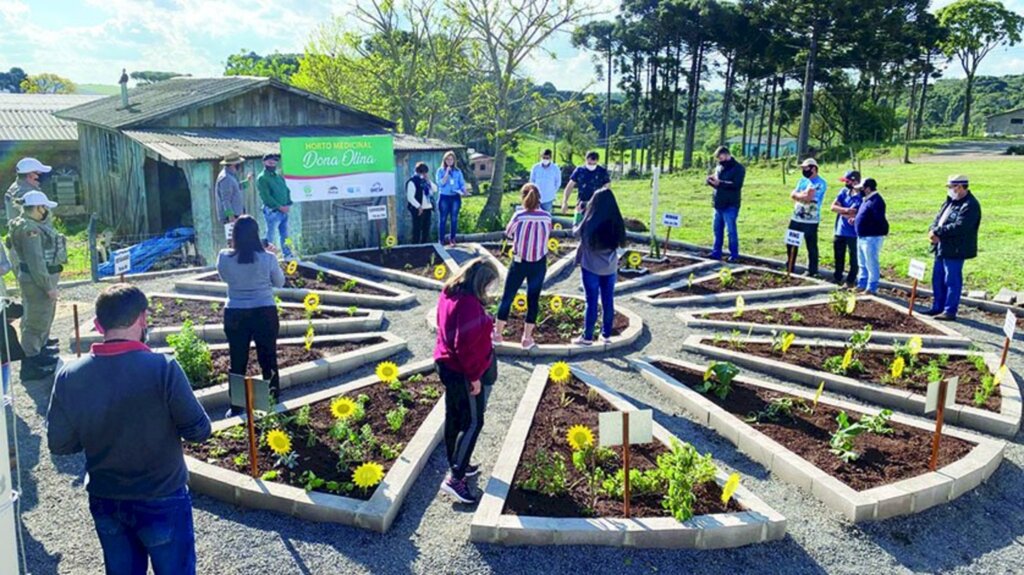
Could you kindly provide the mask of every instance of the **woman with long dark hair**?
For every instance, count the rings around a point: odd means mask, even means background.
[[[278,311],[274,297],[274,287],[283,287],[285,280],[284,274],[274,254],[266,250],[259,236],[258,222],[250,216],[244,215],[236,220],[232,233],[233,248],[221,250],[217,260],[217,270],[222,280],[227,284],[228,295],[224,313],[224,331],[229,343],[230,373],[245,376],[247,372],[250,343],[254,342],[263,378],[269,381],[271,393],[275,399],[280,397],[276,350],[279,327]],[[231,414],[237,414],[239,410],[233,409]]]
[[[529,183],[523,186],[521,190],[523,210],[515,213],[506,228],[506,236],[512,240],[514,257],[507,274],[493,338],[496,344],[502,341],[502,333],[509,315],[513,300],[525,279],[527,283],[527,311],[521,343],[524,349],[530,349],[536,346],[532,335],[539,310],[539,300],[547,269],[548,241],[552,227],[552,220],[550,214],[541,209],[540,190],[536,185]]]
[[[594,331],[598,314],[598,301],[600,296],[602,312],[601,338],[607,343],[611,338],[614,319],[614,289],[618,266],[618,248],[625,245],[626,235],[623,217],[614,195],[608,187],[598,190],[587,204],[582,220],[573,229],[574,235],[581,239],[575,260],[582,267],[582,282],[586,297],[584,332],[572,342],[579,345],[592,345],[594,338]]]
[[[444,437],[450,471],[440,488],[462,503],[474,503],[477,499],[467,485],[466,478],[477,475],[479,468],[471,463],[471,458],[483,424],[487,397],[497,375],[497,365],[490,336],[493,329],[493,321],[484,308],[489,288],[500,277],[494,264],[481,258],[475,258],[464,265],[459,273],[452,277],[442,290],[437,307],[437,337],[434,355],[437,372],[445,387],[445,424]]]

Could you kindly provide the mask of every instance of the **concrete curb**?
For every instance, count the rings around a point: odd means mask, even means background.
[[[406,341],[388,332],[363,333],[320,336],[315,337],[317,342],[357,342],[378,338],[385,340],[366,347],[281,369],[279,375],[281,390],[296,386],[341,375],[357,367],[384,359],[405,350],[407,346]],[[214,407],[226,405],[229,400],[227,382],[194,391],[196,397],[208,411]],[[277,340],[278,345],[304,345],[304,338],[289,338]],[[228,350],[228,343],[210,345],[210,350]],[[158,353],[173,354],[172,348],[160,348],[152,350]]]
[[[664,255],[697,259],[696,263],[655,273],[651,273],[621,282],[617,282],[615,287],[616,293],[623,293],[659,283],[669,281],[680,276],[687,276],[692,273],[701,272],[722,265],[719,261],[709,260],[692,255],[674,252],[670,252]],[[638,295],[633,297],[639,299]]]
[[[773,332],[787,331],[803,337],[822,339],[847,339],[853,334],[852,330],[798,326],[786,324],[758,324],[747,322],[704,319],[698,316],[705,314],[735,312],[735,307],[709,309],[699,312],[681,312],[676,315],[689,327],[716,330],[738,330],[753,334],[767,335]],[[962,348],[971,346],[971,340],[943,324],[928,317],[915,315],[915,319],[940,332],[940,335],[930,334],[911,334],[877,331],[872,331],[872,341],[887,344],[906,341],[915,336],[920,337],[924,345],[932,347],[941,347],[946,346]],[[779,304],[766,304],[746,307],[746,311],[769,310],[795,310],[802,307],[829,303],[827,299],[821,298],[807,301]],[[901,311],[905,311],[902,307],[884,299],[874,296],[858,296],[859,301],[873,301]]]
[[[533,419],[548,378],[548,366],[536,366],[507,433],[505,441],[470,526],[470,540],[477,542],[508,545],[592,545],[641,548],[685,548],[708,549],[730,548],[784,538],[787,520],[741,485],[733,496],[748,510],[744,512],[698,516],[682,523],[670,517],[660,517],[633,519],[617,518],[556,518],[506,515],[502,513],[512,484]],[[585,371],[573,368],[575,374],[620,410],[632,410],[636,407]],[[674,436],[655,422],[653,430],[656,439],[667,447]],[[721,485],[727,480],[727,475],[718,470],[715,481]]]
[[[654,366],[651,362],[662,361],[701,373],[706,369],[696,364],[661,356],[630,360],[643,377],[674,402],[697,417],[701,424],[713,429],[782,480],[802,488],[853,523],[913,514],[954,499],[978,486],[995,472],[1003,458],[1005,442],[991,439],[952,427],[944,427],[944,434],[975,443],[976,447],[963,458],[934,472],[858,492],[817,467]],[[734,381],[813,401],[814,393],[760,381],[746,376],[740,376]],[[864,408],[848,402],[823,396],[818,402],[854,413],[864,413]],[[895,414],[892,421],[930,432],[934,428],[925,422]]]
[[[639,338],[643,331],[643,320],[638,314],[620,306],[616,306],[615,311],[629,318],[629,325],[621,334],[613,337],[611,342],[606,343],[597,338],[590,346],[584,346],[569,344],[538,344],[530,350],[524,350],[519,343],[507,341],[494,345],[495,355],[522,356],[551,356],[574,357],[586,355],[591,355],[630,346]],[[437,329],[436,319],[437,309],[435,305],[425,314],[425,320],[431,332],[436,333]],[[565,294],[547,294],[551,295],[560,295],[564,299],[580,299],[579,297]]]
[[[347,312],[347,308],[332,306],[320,306],[321,310],[329,311],[343,316],[334,318],[315,319],[310,322],[303,320],[280,321],[279,338],[303,336],[311,322],[316,333],[325,335],[363,332],[380,330],[384,316],[383,311],[358,309],[357,313],[367,314],[363,316],[343,317]],[[222,342],[227,340],[222,323],[193,325],[198,337],[208,342]],[[103,341],[103,336],[96,331],[92,320],[82,318],[79,326],[82,351],[87,352],[90,345]],[[153,346],[166,344],[166,336],[180,332],[181,325],[154,328],[148,331],[148,343]],[[225,299],[212,296],[206,296],[160,293],[152,293],[149,297],[161,297],[223,304]],[[291,309],[304,309],[301,303],[282,303],[280,307]],[[71,352],[75,352],[74,330],[69,335],[69,347]]]
[[[575,260],[577,249],[573,249],[564,256],[563,256],[547,269],[543,285],[547,286],[552,283],[567,269],[575,265]],[[479,256],[489,261],[495,265],[499,271],[503,283],[508,273],[508,267],[490,252],[487,248],[487,244],[493,244],[499,242],[482,242],[480,243],[462,244],[466,247],[470,248]]]
[[[377,252],[379,248],[364,248],[339,252],[323,253],[316,255],[316,261],[322,265],[352,272],[368,274],[415,287],[440,291],[445,282],[421,276],[404,271],[383,267],[347,257],[346,254],[365,252]],[[440,243],[431,244],[414,244],[397,246],[391,249],[396,251],[408,248],[416,248],[430,245],[439,256],[438,263],[444,263],[449,271],[446,279],[460,270],[459,266]]]
[[[403,307],[416,301],[414,294],[359,277],[353,276],[307,262],[300,262],[300,267],[324,273],[343,281],[355,280],[359,283],[388,293],[390,295],[380,295],[362,294],[337,291],[299,289],[289,288],[274,288],[274,294],[283,300],[301,302],[309,293],[316,293],[320,298],[323,305],[347,306],[352,305],[366,307],[390,309]],[[219,281],[204,281],[200,278],[216,276],[216,272],[182,280],[175,283],[175,290],[189,294],[227,297],[227,284]]]
[[[633,298],[653,306],[663,307],[672,306],[692,306],[697,307],[722,303],[731,303],[741,296],[748,302],[814,295],[833,291],[835,286],[822,281],[810,278],[803,278],[815,285],[758,290],[736,291],[717,294],[698,295],[667,298],[657,298],[659,294],[687,287],[689,280],[676,282],[668,286],[633,296]],[[778,273],[771,270],[763,269],[750,266],[738,266],[732,268],[733,273],[752,271],[761,271],[771,273]],[[715,273],[696,278],[693,283],[695,285],[719,280],[719,275]]]
[[[265,482],[240,473],[224,469],[186,456],[186,461],[189,471],[189,483],[192,490],[239,506],[280,512],[311,521],[340,523],[383,533],[387,531],[397,515],[406,496],[442,437],[444,417],[444,401],[441,397],[370,497],[367,501],[325,493],[307,492],[303,489],[270,481]],[[352,393],[369,386],[379,384],[379,380],[373,375],[346,384],[288,401],[278,407],[278,412],[289,411],[333,397]],[[401,368],[400,377],[433,371],[433,360],[426,360]],[[241,418],[235,417],[213,423],[214,431],[220,431],[241,423]]]
[[[870,403],[915,415],[923,415],[927,396],[909,390],[878,383],[867,383],[848,377],[806,368],[781,361],[705,344],[708,336],[692,335],[684,341],[683,348],[713,358],[727,361],[777,377],[786,381],[816,389],[823,380],[829,391],[855,397]],[[1001,405],[999,413],[981,409],[971,404],[957,404],[945,410],[944,422],[1003,437],[1014,437],[1020,428],[1021,416],[1021,392],[1010,370],[1000,384]],[[958,357],[982,355],[993,374],[999,367],[999,357],[993,353],[975,353],[961,349],[944,349],[924,348],[921,352],[931,355],[945,354]],[[839,356],[845,347],[843,343],[805,340],[795,340],[794,346],[810,345],[835,348]],[[750,336],[739,341],[762,343],[771,343],[771,338]],[[890,351],[889,347],[871,344],[867,349],[875,351]]]

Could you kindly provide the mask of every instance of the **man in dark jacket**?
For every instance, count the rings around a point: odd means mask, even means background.
[[[714,189],[713,197],[714,215],[713,227],[714,241],[711,258],[717,260],[722,257],[724,231],[728,230],[730,256],[728,261],[735,262],[739,260],[739,245],[737,225],[737,221],[741,200],[741,192],[745,177],[745,167],[731,156],[729,149],[723,146],[718,148],[716,154],[719,164],[715,169],[715,173],[707,178],[706,183]]]
[[[967,176],[950,176],[947,186],[947,198],[929,230],[929,237],[935,257],[932,278],[933,301],[932,308],[925,313],[940,320],[951,321],[956,320],[963,284],[963,268],[965,260],[974,258],[977,254],[978,234],[982,217],[980,204],[969,189]]]

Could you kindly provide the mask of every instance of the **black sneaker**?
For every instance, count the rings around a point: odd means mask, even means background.
[[[53,378],[55,371],[52,367],[41,367],[33,363],[23,362],[20,372],[20,378],[22,382],[26,381],[49,380]]]
[[[31,358],[26,358],[23,363],[29,363],[44,368],[57,365],[59,359],[59,355],[50,355],[43,350],[41,353]]]
[[[466,504],[472,504],[477,502],[477,498],[473,495],[464,479],[457,479],[449,477],[442,483],[441,490],[447,493],[460,502]]]
[[[946,313],[940,313],[932,317],[936,320],[941,321],[955,322],[957,318],[953,316]]]
[[[45,345],[48,347],[53,347],[58,346],[59,342],[59,339],[55,338],[49,338],[48,340],[47,338]]]
[[[943,311],[941,310],[933,310],[929,309],[929,310],[923,312],[919,312],[922,314],[920,315],[931,316],[937,316],[943,313]]]
[[[479,464],[471,464],[466,467],[465,473],[465,477],[474,477],[480,474]]]

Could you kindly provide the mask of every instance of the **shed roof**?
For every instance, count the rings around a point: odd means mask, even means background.
[[[77,141],[77,127],[75,123],[55,117],[52,113],[96,100],[102,96],[51,94],[14,94],[0,93],[0,141]]]
[[[394,127],[392,122],[270,78],[241,76],[229,76],[214,78],[181,77],[136,87],[128,90],[129,107],[123,107],[120,95],[110,96],[62,111],[57,116],[65,119],[115,130],[139,126],[195,107],[209,105],[255,89],[271,86],[320,103],[385,127]]]
[[[279,139],[287,137],[335,137],[386,134],[392,133],[384,129],[376,131],[357,130],[328,126],[305,126],[299,127],[237,128],[163,128],[124,130],[125,135],[168,161],[194,161],[219,159],[230,153],[236,153],[248,158],[260,157],[268,153],[279,153]],[[435,139],[429,139],[394,133],[394,150],[399,151],[430,151],[456,149],[462,146]]]
[[[993,114],[986,117],[986,120],[1008,115],[1024,113],[1024,108],[1017,108]]]

